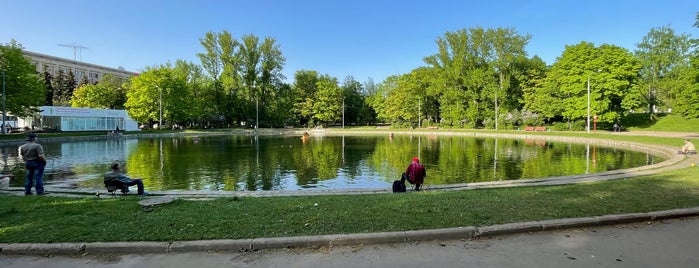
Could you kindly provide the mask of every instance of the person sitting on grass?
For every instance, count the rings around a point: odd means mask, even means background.
[[[116,163],[111,164],[111,172],[106,173],[104,176],[104,183],[117,181],[129,186],[137,185],[138,189],[137,194],[140,195],[148,195],[148,193],[144,191],[144,186],[142,180],[137,178],[133,179],[123,174],[121,170],[120,164],[115,162]]]
[[[687,139],[684,140],[685,144],[681,149],[681,153],[683,154],[687,154],[696,153],[696,149],[694,145]]]

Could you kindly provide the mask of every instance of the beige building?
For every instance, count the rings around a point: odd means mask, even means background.
[[[36,66],[38,73],[43,73],[45,68],[52,75],[57,75],[59,70],[61,70],[65,73],[72,71],[77,82],[81,81],[85,75],[91,83],[96,83],[106,74],[110,74],[127,79],[138,74],[122,69],[124,68],[114,68],[97,65],[74,60],[67,59],[43,54],[29,51],[23,49],[23,54],[30,59],[30,62]]]

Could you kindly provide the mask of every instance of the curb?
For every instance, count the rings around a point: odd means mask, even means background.
[[[204,240],[164,242],[105,242],[83,243],[0,243],[0,255],[67,255],[91,253],[96,254],[110,253],[131,254],[181,252],[234,251],[250,251],[268,249],[299,248],[310,248],[372,244],[397,243],[437,240],[470,239],[501,236],[524,233],[620,224],[637,222],[654,221],[676,218],[699,216],[699,207],[641,213],[614,214],[601,216],[512,223],[479,227],[472,226],[451,228],[388,232],[288,237],[244,239]]]

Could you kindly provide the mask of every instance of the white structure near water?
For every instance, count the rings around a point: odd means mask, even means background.
[[[125,110],[100,109],[47,106],[46,106],[39,107],[40,112],[37,116],[28,118],[18,119],[17,126],[21,128],[35,129],[38,128],[42,130],[49,131],[113,131],[117,129],[124,131],[139,131],[138,123],[129,117]]]

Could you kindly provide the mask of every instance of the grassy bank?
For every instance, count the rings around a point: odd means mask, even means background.
[[[98,198],[92,197],[79,199],[44,196],[27,197],[0,195],[0,242],[80,242],[103,241],[159,241],[213,239],[229,239],[370,232],[392,231],[463,226],[479,226],[503,223],[650,211],[699,206],[699,180],[695,179],[698,166],[657,175],[610,181],[561,186],[471,190],[467,191],[434,191],[400,194],[254,198],[256,197],[224,198],[208,201],[194,201],[180,200],[156,207],[152,212],[143,212],[136,197],[116,198]]]
[[[514,222],[603,215],[608,214],[642,212],[699,206],[699,181],[696,177],[698,166],[665,173],[619,180],[560,186],[524,187],[462,191],[431,191],[415,193],[335,196],[283,197],[254,197],[224,198],[207,201],[193,201],[181,200],[158,206],[151,212],[144,212],[138,203],[141,199],[132,196],[123,198],[67,198],[52,196],[15,196],[0,194],[0,243],[35,242],[152,241],[249,238],[392,231],[468,226],[479,226]],[[681,147],[681,138],[667,138],[640,136],[624,136],[601,132],[596,134],[547,132],[543,133],[526,133],[530,135],[558,135],[592,137]],[[64,136],[77,136],[73,133],[45,133],[39,137]],[[24,139],[23,133],[12,137],[4,136],[0,139]],[[83,133],[79,135],[104,135],[100,133]]]

